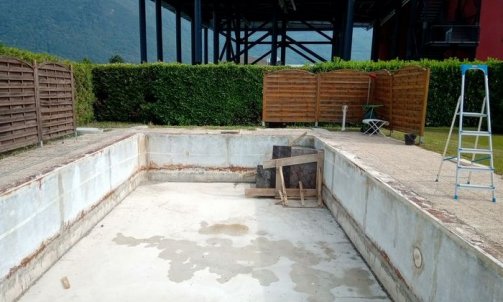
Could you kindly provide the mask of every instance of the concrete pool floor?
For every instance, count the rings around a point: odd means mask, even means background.
[[[298,209],[281,207],[274,199],[244,199],[244,190],[250,184],[214,183],[147,183],[137,188],[28,290],[20,301],[266,301],[389,301],[386,294],[327,209],[323,208]],[[66,276],[71,288],[65,289],[60,281]]]

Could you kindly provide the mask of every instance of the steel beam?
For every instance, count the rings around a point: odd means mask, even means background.
[[[232,47],[231,28],[231,21],[230,14],[229,12],[227,19],[226,38],[226,49],[225,54],[226,52],[226,61],[228,62],[232,61]]]
[[[261,56],[252,62],[252,64],[255,64],[266,57],[268,55],[271,53],[271,50],[270,50],[266,52]]]
[[[299,43],[288,35],[286,35],[287,40],[298,47],[304,51],[308,53],[320,61],[325,62],[326,60],[325,58],[321,57],[321,56],[310,49]]]
[[[287,22],[286,16],[284,16],[282,21],[281,32],[281,50],[280,57],[281,63],[282,65],[286,65],[286,40]]]
[[[208,64],[209,55],[208,52],[208,46],[209,42],[208,39],[208,28],[206,27],[203,28],[204,44],[204,64]]]
[[[307,26],[311,31],[315,31],[316,32],[320,35],[327,39],[327,40],[332,41],[333,38],[332,38],[322,31],[313,27],[310,23],[301,20],[301,23]]]
[[[193,30],[194,38],[193,42],[194,44],[194,59],[193,64],[202,64],[202,11],[201,0],[194,0],[194,16],[192,22],[194,25],[194,32]]]
[[[213,34],[213,62],[214,64],[218,64],[219,60],[219,49],[220,51],[219,41],[220,31],[218,17],[216,9],[216,1],[214,1],[213,4],[212,20]]]
[[[249,50],[248,52],[249,48],[248,49],[249,36],[248,25],[245,21],[244,34],[244,50],[243,48],[244,54],[244,64],[248,64],[249,62],[249,56],[248,58]]]
[[[311,58],[307,56],[307,55],[293,47],[294,46],[288,45],[288,49],[289,48],[298,54],[306,59],[312,63],[316,63],[314,62],[316,61]]]
[[[342,57],[345,60],[350,60],[351,58],[351,52],[352,42],[353,30],[354,10],[355,0],[347,0],[346,7],[346,16],[344,30],[344,39]]]
[[[157,54],[157,61],[163,62],[163,43],[162,22],[162,0],[155,0],[155,5],[156,27],[156,32]]]
[[[236,18],[235,23],[235,32],[236,40],[235,42],[236,54],[234,57],[234,61],[236,64],[240,64],[240,58],[241,56],[239,55],[241,51],[240,52],[241,44],[241,37],[240,19],[239,14]]]
[[[271,39],[271,50],[270,65],[277,65],[277,53],[278,35],[277,37],[278,32],[277,11],[277,7],[275,7],[274,10],[272,22]]]
[[[145,0],[139,0],[139,17],[140,39],[140,49],[141,61],[142,63],[147,62],[147,42],[146,21],[146,11]]]
[[[182,63],[182,53],[181,32],[181,11],[179,5],[175,8],[175,28],[176,34],[175,32],[176,40],[176,54],[177,62]]]

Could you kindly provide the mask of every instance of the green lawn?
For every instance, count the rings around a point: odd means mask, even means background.
[[[432,128],[425,128],[425,134],[423,140],[423,144],[419,145],[423,148],[442,154],[444,149],[448,134],[449,128],[444,127]],[[492,135],[493,145],[494,164],[497,174],[503,174],[503,135]],[[456,156],[456,151],[458,143],[458,134],[457,129],[454,129],[446,156]],[[475,140],[475,137],[469,137],[463,140],[463,147],[473,148]],[[483,148],[488,146],[488,138],[479,138],[479,148]],[[392,137],[403,141],[403,133],[394,131]],[[480,164],[487,164],[488,160],[481,160]],[[483,157],[483,155],[479,155],[478,159]]]

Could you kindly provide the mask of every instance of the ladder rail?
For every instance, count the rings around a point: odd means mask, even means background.
[[[494,171],[494,155],[493,151],[492,132],[491,119],[490,104],[488,76],[487,72],[486,71],[484,81],[485,86],[486,100],[487,118],[487,122],[488,132],[492,134],[488,137],[489,149],[491,150],[490,161],[490,169],[491,167]],[[490,174],[491,186],[494,188],[494,174],[492,171]],[[492,193],[492,201],[496,202],[495,191],[493,188]]]
[[[480,116],[479,118],[477,130],[479,133],[481,130],[482,123],[483,119],[483,116]],[[486,105],[487,95],[487,93],[485,98],[484,96],[484,100],[483,102],[481,111],[481,115],[484,113]],[[478,147],[479,139],[479,135],[475,136],[474,149],[477,149]],[[471,181],[472,172],[469,172],[467,183],[469,184]],[[476,155],[474,152],[472,155],[471,162],[474,163],[475,161]],[[487,131],[490,133],[492,132]]]
[[[460,166],[461,162],[461,155],[459,151],[462,147],[462,137],[461,132],[463,128],[463,120],[464,104],[464,100],[465,78],[465,72],[462,72],[461,89],[461,95],[459,99],[459,112],[458,131],[458,135],[457,162],[456,167]],[[455,183],[456,183],[455,187],[454,198],[456,200],[458,199],[459,177],[460,169],[456,168],[455,179]]]
[[[456,169],[454,195],[454,199],[458,200],[458,189],[462,188],[473,189],[481,189],[490,190],[492,194],[492,201],[495,202],[494,170],[494,160],[492,132],[490,108],[489,87],[488,72],[487,65],[475,65],[463,64],[461,67],[461,93],[458,100],[445,146],[443,152],[441,161],[435,181],[439,180],[444,161],[448,159],[455,159]],[[484,88],[485,94],[480,112],[465,112],[464,103],[465,99],[466,77],[466,73],[470,70],[479,70],[483,72],[484,80]],[[446,157],[455,124],[457,115],[459,116],[458,123],[458,128],[457,157]],[[471,184],[472,172],[475,173],[484,172],[490,172],[490,184]],[[465,121],[465,117],[479,117],[476,131],[471,130],[463,131]],[[474,148],[465,148],[466,142],[463,142],[463,138],[475,135]],[[468,179],[467,183],[460,183],[460,170],[468,170]],[[488,137],[488,147],[480,148],[480,137]],[[471,159],[468,165],[462,163],[462,154],[471,154]],[[489,160],[489,166],[474,164],[478,161]],[[483,118],[487,118],[487,131],[482,131],[483,123]],[[477,160],[477,154],[487,154],[487,158],[481,159],[480,156]]]
[[[446,155],[449,145],[453,130],[454,125],[456,120],[456,116],[457,116],[461,98],[461,96],[460,96],[456,105],[455,111],[451,124],[449,132],[445,146],[443,152],[438,171],[436,177],[435,181],[438,182],[443,165],[443,164],[446,159]]]

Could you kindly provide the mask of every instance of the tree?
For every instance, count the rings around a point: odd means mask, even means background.
[[[123,58],[119,55],[114,55],[110,57],[108,61],[110,62],[108,63],[123,63],[125,62]]]

